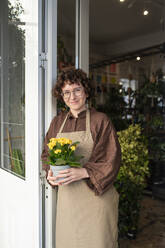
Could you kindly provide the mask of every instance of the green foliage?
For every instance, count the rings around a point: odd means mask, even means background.
[[[147,142],[146,138],[142,135],[142,131],[140,125],[135,124],[137,125],[130,125],[128,129],[118,132],[120,145],[121,145],[122,157],[122,164],[119,175],[119,179],[126,176],[127,175],[129,179],[137,185],[140,185],[145,186],[145,176],[148,175],[148,155]]]
[[[24,12],[24,10],[19,0],[15,1],[14,5],[9,2],[11,1],[8,1],[8,19],[10,24],[9,27],[9,36],[13,38],[12,39],[10,38],[9,40],[10,52],[9,60],[12,64],[13,61],[17,63],[16,64],[17,66],[21,66],[23,62],[22,61],[25,55],[25,30],[24,25],[21,21],[20,17]],[[14,50],[12,47],[14,41],[15,43]],[[12,41],[12,43],[10,46],[10,42]]]
[[[155,131],[158,130],[163,129],[164,124],[163,117],[163,116],[159,114],[160,115],[153,116],[152,118],[148,123],[151,128],[151,130]]]
[[[95,108],[99,111],[105,113],[109,116],[117,131],[122,130],[128,127],[128,122],[127,120],[123,118],[125,111],[126,105],[127,105],[125,101],[124,100],[123,92],[121,91],[120,93],[120,88],[116,87],[118,88],[110,88],[110,89],[107,93],[107,95],[106,100],[104,105],[100,105]]]
[[[143,190],[146,185],[146,180],[149,175],[149,171],[148,164],[149,163],[148,156],[147,142],[145,137],[143,136],[142,131],[140,125],[130,125],[128,129],[118,132],[119,140],[121,146],[122,156],[122,163],[115,185],[117,190],[120,194],[119,209],[119,228],[120,236],[123,237],[136,234],[138,227],[138,221],[140,208],[140,204],[142,197]]]
[[[149,95],[152,95],[161,96],[160,87],[160,83],[159,81],[151,82],[150,81],[145,75],[144,78],[144,83],[142,87],[141,86],[139,93],[140,91],[140,94],[146,97]]]
[[[61,65],[65,66],[63,67],[70,66],[73,64],[72,60],[73,60],[72,56],[71,56],[65,47],[64,41],[62,39],[60,35],[57,38],[57,47],[58,51],[57,54],[58,54],[57,58],[58,64],[61,63],[63,64]],[[61,68],[59,68],[60,69],[61,71]],[[58,66],[60,67],[60,65]]]
[[[9,2],[11,1],[8,1],[8,19],[11,21],[20,21],[19,17],[24,11],[22,6],[19,0],[17,0],[15,3],[15,5],[13,5]]]
[[[20,149],[13,149],[12,153],[12,157],[13,165],[12,171],[19,175],[24,176],[25,176],[25,167],[21,151]]]
[[[145,131],[147,134],[155,132],[156,130],[163,129],[164,125],[163,116],[164,109],[163,111],[163,103],[165,96],[165,82],[162,71],[161,69],[155,73],[151,79],[147,78],[144,74],[143,81],[140,85],[139,89],[135,92],[136,106],[135,110],[136,110],[135,116],[136,122],[141,124],[145,129]]]
[[[150,153],[150,159],[157,161],[164,161],[165,159],[165,143],[163,135],[161,139],[161,137],[154,136],[150,136],[152,137],[149,137],[149,148],[151,152]]]

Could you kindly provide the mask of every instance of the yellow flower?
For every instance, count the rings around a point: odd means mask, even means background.
[[[62,146],[66,144],[72,144],[72,141],[70,139],[64,138],[58,138],[56,141],[62,145]]]
[[[63,152],[60,150],[62,149],[57,149],[53,152],[56,154]]]
[[[52,144],[51,142],[47,144],[50,150],[52,150],[54,146],[54,144]]]
[[[70,139],[66,139],[66,144],[72,144],[72,141]]]
[[[72,144],[72,140],[65,138],[51,138],[49,143],[47,144],[50,150],[52,150],[57,144],[58,143],[62,146],[64,146],[66,144],[71,145]]]
[[[75,151],[76,147],[74,146],[72,146],[70,147],[72,151]]]
[[[56,142],[57,139],[56,138],[52,138],[51,137],[50,142]]]
[[[47,144],[50,150],[54,149],[53,148],[56,144],[56,138],[51,138],[49,143]]]

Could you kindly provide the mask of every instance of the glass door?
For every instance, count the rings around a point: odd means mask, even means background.
[[[61,111],[65,110],[65,106],[59,102],[53,102],[51,95],[51,90],[53,85],[56,81],[57,74],[63,71],[75,68],[81,68],[88,73],[88,68],[89,60],[88,62],[89,40],[89,0],[48,0],[47,3],[47,29],[46,33],[47,37],[47,67],[47,78],[45,90],[45,134],[54,115],[58,114]],[[45,228],[46,248],[55,248],[56,218],[57,189],[53,189],[46,181],[45,183]]]
[[[39,62],[38,55],[39,46],[38,33],[38,17],[39,1],[35,0],[1,0],[0,3],[0,130],[0,193],[1,197],[0,210],[0,218],[1,222],[0,229],[1,236],[0,241],[0,247],[9,248],[18,248],[41,247],[40,234],[40,179],[39,175],[40,167],[40,133],[41,113],[39,103],[41,96],[41,88],[38,75]]]

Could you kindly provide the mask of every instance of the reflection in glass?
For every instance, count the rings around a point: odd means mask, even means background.
[[[57,50],[58,56],[57,54],[58,64],[58,72],[65,70],[69,68],[73,68],[75,65],[75,28],[76,28],[75,24],[76,14],[75,16],[76,10],[76,1],[74,0],[66,1],[68,0],[61,0],[59,1],[58,2],[58,30],[58,40],[57,44],[58,44]]]
[[[76,27],[75,23],[76,17],[76,1],[74,0],[66,1],[68,0],[61,0],[59,1],[58,2],[58,9],[57,14],[58,12],[57,27],[57,73],[59,73],[62,71],[70,69],[75,68],[75,54],[76,46],[75,41]],[[59,101],[57,101],[57,111],[59,112],[65,110],[66,106],[62,103]]]
[[[1,125],[1,167],[18,175],[24,177],[25,175],[25,106],[25,23],[22,21],[23,17],[23,9],[20,1],[8,1],[4,0],[0,2],[1,15],[1,33],[0,37],[1,49],[0,53],[1,61],[0,75],[1,85],[1,117],[0,121]]]

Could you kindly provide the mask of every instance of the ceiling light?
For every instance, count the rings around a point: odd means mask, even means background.
[[[137,56],[136,59],[138,61],[141,59],[140,56]]]
[[[145,16],[149,14],[149,12],[146,8],[143,12],[143,16],[144,14]]]
[[[120,2],[124,2],[126,0],[120,0]]]

